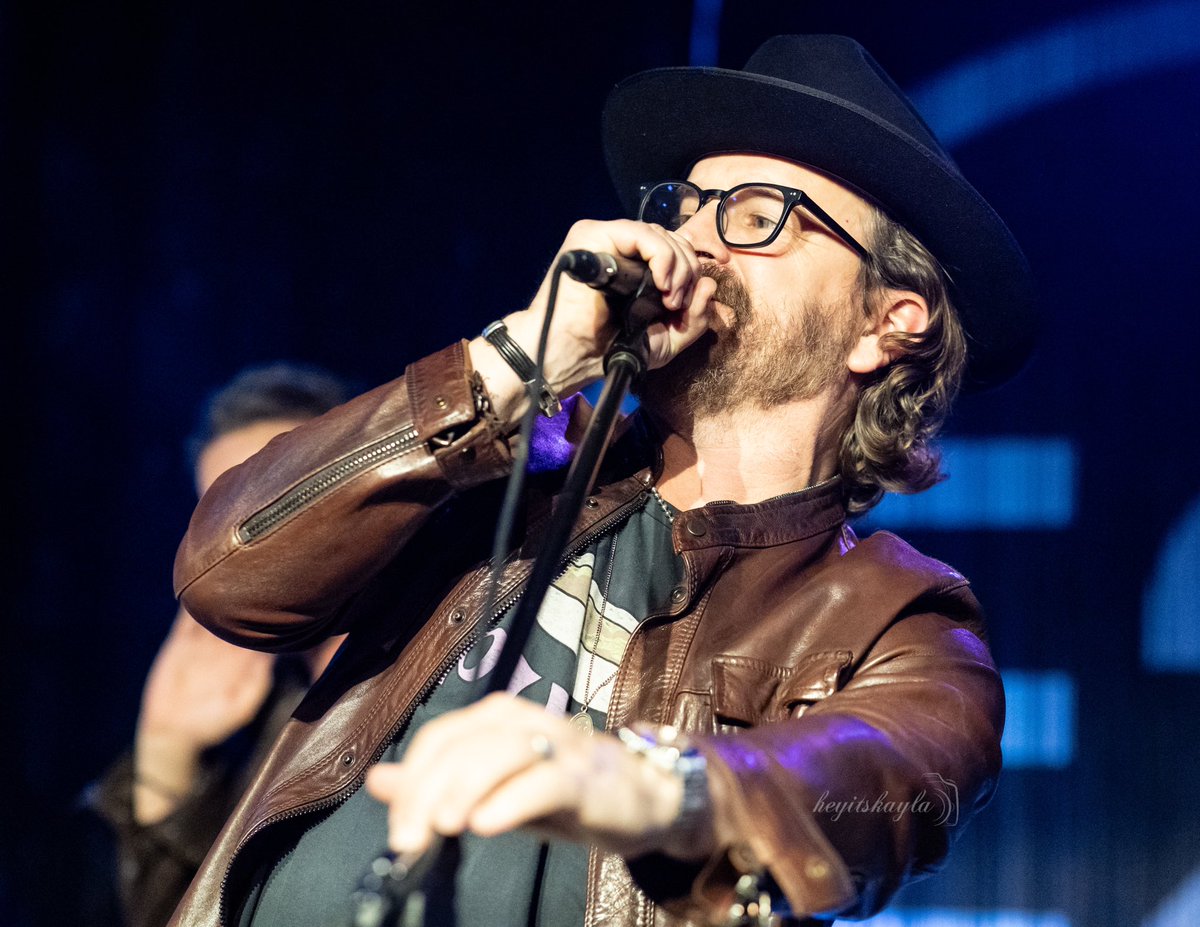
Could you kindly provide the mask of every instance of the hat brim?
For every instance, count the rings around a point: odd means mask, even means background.
[[[620,199],[629,216],[637,214],[641,183],[682,177],[696,161],[710,154],[735,151],[758,152],[812,165],[872,198],[937,256],[951,280],[951,294],[968,337],[968,365],[964,385],[969,391],[991,387],[1013,377],[1031,354],[1036,332],[1032,276],[1024,255],[1006,225],[952,164],[893,126],[853,103],[805,86],[759,74],[713,68],[666,68],[641,73],[620,83],[610,95],[604,111],[603,132],[606,160]]]

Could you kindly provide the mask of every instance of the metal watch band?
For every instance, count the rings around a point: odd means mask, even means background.
[[[665,724],[659,728],[656,737],[627,728],[618,729],[617,736],[628,750],[680,778],[683,788],[681,805],[674,825],[683,835],[692,835],[706,818],[710,799],[708,790],[707,765],[704,756],[690,746],[674,727]]]
[[[492,345],[515,373],[536,396],[539,409],[546,417],[551,418],[558,414],[561,408],[560,399],[538,373],[536,365],[520,345],[511,337],[503,321],[495,321],[487,326],[480,335]]]

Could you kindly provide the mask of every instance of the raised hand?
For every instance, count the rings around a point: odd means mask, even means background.
[[[701,274],[699,256],[686,238],[659,226],[630,220],[602,221],[583,220],[573,225],[560,250],[582,249],[617,254],[645,261],[662,296],[668,318],[648,328],[651,367],[662,367],[693,343],[710,326],[715,282]],[[547,347],[545,378],[559,396],[567,396],[603,375],[603,356],[617,329],[603,293],[563,276]],[[469,345],[472,363],[485,379],[496,411],[503,420],[514,421],[525,401],[520,382],[490,345],[478,338]],[[503,319],[513,338],[534,358],[548,298],[550,278],[548,273],[530,307]]]
[[[181,609],[155,659],[144,687],[134,750],[135,769],[134,814],[139,823],[151,823],[168,815],[189,793],[195,781],[200,755],[206,748],[219,744],[251,721],[265,701],[271,685],[273,655],[239,648],[218,639]]]

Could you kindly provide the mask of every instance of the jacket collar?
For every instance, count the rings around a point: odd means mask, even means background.
[[[681,513],[675,522],[674,537],[677,548],[682,551],[717,546],[740,547],[765,547],[795,542],[826,533],[840,526],[846,518],[840,477],[835,477],[808,488],[749,505],[727,502],[715,502]]]
[[[675,523],[674,538],[678,550],[697,550],[708,547],[767,547],[811,538],[839,527],[846,519],[841,478],[835,477],[804,489],[748,505],[731,502],[715,502],[681,513]],[[636,413],[618,422],[613,443],[602,466],[600,482],[614,489],[626,479],[630,481],[619,489],[644,491],[659,479],[662,468],[661,442],[644,414]],[[592,408],[583,396],[577,395],[563,403],[563,412],[553,419],[538,419],[531,445],[530,468],[533,473],[565,469],[585,427]]]

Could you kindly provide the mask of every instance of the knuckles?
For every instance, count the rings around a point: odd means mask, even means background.
[[[566,242],[594,240],[607,223],[600,220],[582,219],[573,223],[569,230],[566,238]]]
[[[639,240],[649,245],[662,235],[670,235],[662,226],[630,219],[616,219],[608,220],[583,219],[575,221],[571,226],[564,242],[567,246],[579,246],[597,249],[613,248],[615,238]]]

